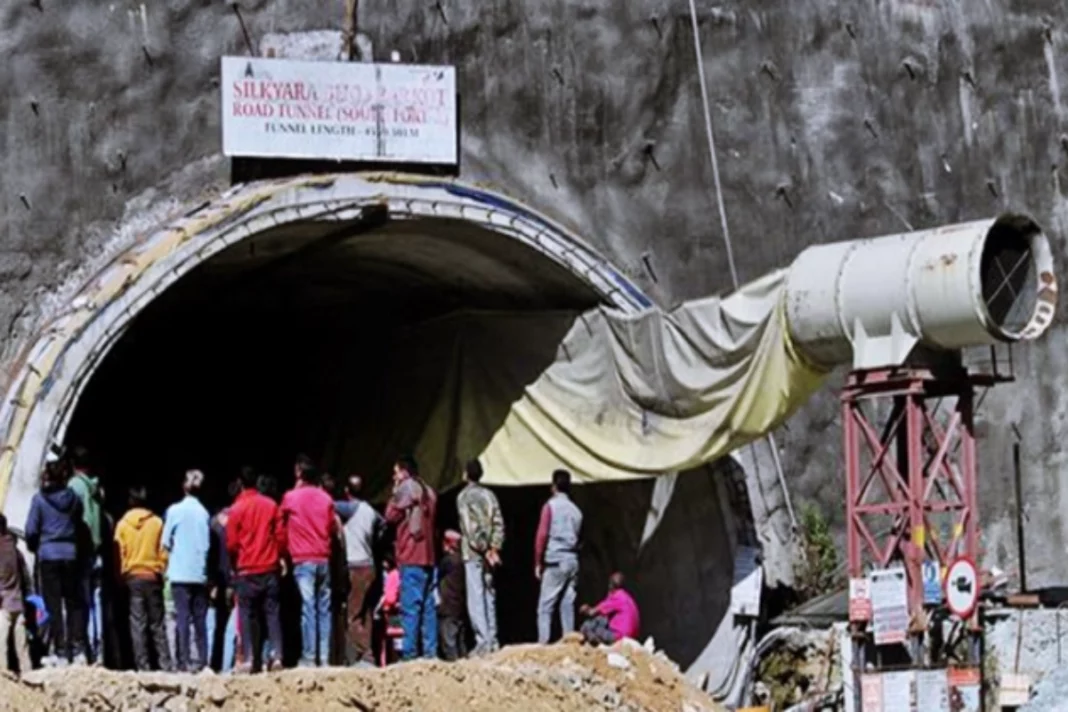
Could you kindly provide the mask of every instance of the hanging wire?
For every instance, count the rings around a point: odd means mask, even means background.
[[[727,218],[718,163],[707,85],[703,63],[703,51],[700,38],[696,4],[695,0],[689,0],[691,23],[693,32],[697,67],[699,77],[706,135],[713,173],[714,183],[722,232],[733,287],[736,292],[740,285]],[[766,437],[793,530],[797,530],[798,524],[785,479],[776,440],[773,433],[769,432]]]
[[[695,0],[689,0],[691,15],[691,21],[694,37],[697,66],[699,77],[707,141],[712,165],[715,188],[721,225],[728,263],[733,285],[736,290],[740,286],[726,214],[719,171],[706,79],[703,64],[703,52],[700,39]]]

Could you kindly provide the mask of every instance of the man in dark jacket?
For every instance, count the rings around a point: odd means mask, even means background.
[[[401,610],[404,623],[403,660],[412,660],[421,653],[424,658],[436,657],[438,645],[438,629],[437,612],[433,596],[436,583],[436,492],[419,478],[416,462],[412,457],[400,457],[394,467],[394,489],[386,511],[385,520],[396,527],[395,556],[401,579]]]
[[[43,597],[49,613],[49,625],[53,654],[44,660],[46,665],[54,666],[63,661],[86,662],[85,645],[86,622],[85,617],[85,599],[82,589],[82,572],[79,559],[79,528],[83,523],[83,511],[80,499],[65,483],[58,463],[49,463],[43,473],[41,489],[33,496],[25,528],[26,539],[30,549],[37,557]]]
[[[9,643],[13,644],[20,674],[25,674],[31,671],[32,667],[26,629],[22,617],[24,610],[24,601],[29,591],[29,578],[24,559],[18,548],[15,536],[9,532],[6,517],[0,513],[0,644],[6,653]],[[0,669],[9,670],[7,654],[0,657]]]
[[[438,608],[439,634],[442,658],[447,661],[455,661],[466,656],[466,627],[465,623],[466,611],[465,565],[460,551],[461,537],[460,532],[449,530],[444,533],[443,555],[439,567],[439,603]]]

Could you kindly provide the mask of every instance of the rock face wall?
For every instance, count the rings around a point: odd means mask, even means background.
[[[728,221],[742,280],[789,262],[804,245],[989,216],[1009,206],[1028,211],[1045,226],[1060,254],[1068,228],[1068,137],[1061,80],[1068,77],[1068,6],[1058,0],[898,0],[701,2],[698,11]],[[731,289],[702,115],[688,5],[681,0],[628,3],[605,0],[419,0],[362,0],[358,24],[383,60],[395,49],[405,61],[456,64],[462,93],[464,175],[491,183],[568,221],[664,304]],[[0,176],[0,364],[6,368],[24,340],[86,269],[182,203],[226,184],[227,166],[220,152],[218,57],[246,53],[266,35],[341,28],[342,4],[275,0],[61,3],[54,0],[14,0],[0,4],[2,167]],[[1062,320],[1043,342],[1015,353],[1019,382],[999,388],[984,400],[981,413],[983,510],[988,563],[1015,568],[1011,455],[1014,423],[1022,438],[1030,584],[1068,581],[1068,519],[1060,515],[1068,493],[1066,452],[1068,401],[1058,381],[1068,375],[1068,334]],[[836,399],[829,390],[783,429],[783,459],[794,498],[815,500],[836,523],[842,519]],[[771,469],[755,508],[781,525],[781,502]]]

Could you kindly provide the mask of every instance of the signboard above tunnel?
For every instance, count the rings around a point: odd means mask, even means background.
[[[446,66],[297,61],[248,57],[223,57],[221,66],[223,154],[236,158],[269,158],[447,165],[458,165],[458,119],[455,68]]]

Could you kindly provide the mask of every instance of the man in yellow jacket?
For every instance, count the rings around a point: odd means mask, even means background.
[[[147,495],[145,487],[134,487],[129,492],[129,509],[116,526],[115,535],[121,576],[129,589],[130,629],[137,670],[151,670],[150,642],[154,644],[159,669],[168,670],[173,669],[164,623],[163,576],[166,566],[166,554],[160,546],[163,527],[163,520],[146,507]]]

